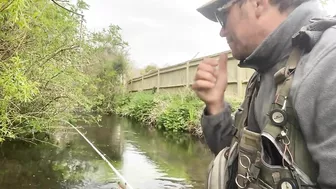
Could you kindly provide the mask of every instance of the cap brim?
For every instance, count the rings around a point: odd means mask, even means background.
[[[197,7],[197,11],[201,13],[203,16],[212,21],[217,22],[216,15],[215,17],[215,12],[217,9],[219,7],[225,4],[225,1],[221,0],[211,0],[211,1],[198,8]]]

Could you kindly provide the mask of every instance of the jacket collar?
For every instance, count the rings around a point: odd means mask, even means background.
[[[254,69],[259,72],[265,72],[272,67],[277,63],[282,60],[286,58],[289,54],[291,50],[292,42],[292,36],[297,32],[304,26],[310,23],[310,19],[317,17],[325,16],[325,12],[320,8],[321,6],[317,0],[312,0],[302,4],[291,12],[284,22],[273,32],[255,49],[253,53],[244,60],[241,60],[238,65],[239,67],[246,68],[250,68]]]

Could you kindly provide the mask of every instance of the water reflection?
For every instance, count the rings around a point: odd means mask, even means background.
[[[127,119],[121,118],[114,116],[107,116],[103,118],[101,125],[104,127],[81,124],[82,130],[95,146],[99,148],[134,188],[143,189],[178,188],[204,188],[205,175],[209,161],[212,157],[209,152],[201,142],[194,140],[189,136],[165,133],[165,134],[147,128]],[[0,188],[12,189],[49,188],[117,188],[115,182],[119,180],[108,166],[85,141],[80,135],[70,130],[61,130],[56,133],[59,149],[48,145],[24,145],[20,143],[14,144],[4,144],[1,149],[2,153],[0,159]]]
[[[1,148],[0,173],[0,188],[9,189],[23,188],[27,189],[46,188],[54,189],[61,188],[60,182],[58,182],[58,178],[61,174],[61,172],[55,171],[54,172],[52,168],[53,164],[50,160],[54,155],[53,151],[45,151],[38,148],[30,148],[30,145],[24,145],[20,143],[15,143],[10,145],[4,144]],[[54,185],[50,185],[51,182]]]

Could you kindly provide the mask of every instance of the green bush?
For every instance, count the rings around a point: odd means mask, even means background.
[[[175,132],[179,132],[190,131],[193,127],[197,126],[197,124],[201,114],[201,109],[203,109],[203,104],[199,99],[191,93],[189,92],[185,94],[176,94],[171,97],[170,102],[167,106],[165,110],[158,116],[157,123],[158,128],[167,130],[171,130]]]
[[[154,96],[152,94],[148,93],[140,93],[136,94],[120,94],[116,96],[114,106],[113,104],[114,109],[112,111],[120,115],[130,117],[138,121],[148,123],[146,122],[150,122],[150,119],[151,113],[156,103],[154,100]]]
[[[177,132],[188,132],[197,135],[202,135],[200,127],[200,120],[204,107],[204,103],[191,91],[189,90],[178,93],[157,93],[153,94],[149,92],[144,92],[120,94],[114,97],[113,108],[113,112],[119,115],[129,117],[138,121],[144,123],[162,130]],[[240,98],[226,97],[226,99],[231,105],[234,112],[239,106],[241,102]]]

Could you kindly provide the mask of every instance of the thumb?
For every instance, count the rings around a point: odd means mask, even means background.
[[[222,75],[227,72],[227,60],[228,58],[226,53],[221,53],[219,57],[218,64],[218,68],[220,73],[218,74],[221,75]]]
[[[215,84],[219,87],[224,87],[224,89],[227,83],[227,54],[225,53],[221,53],[223,54],[220,54],[218,62],[217,79],[217,83]]]
[[[226,88],[227,84],[227,60],[228,58],[226,53],[221,53],[218,62],[217,78],[216,87],[219,91],[224,92]]]

